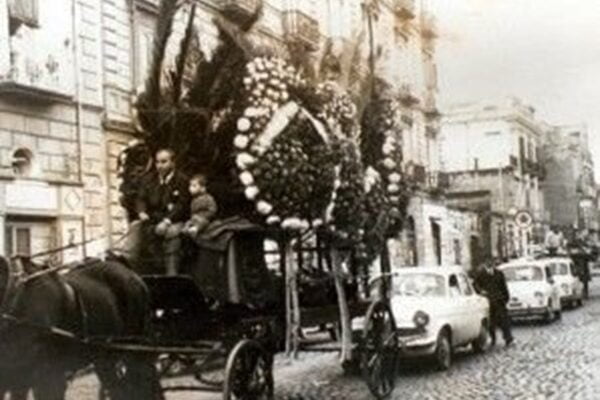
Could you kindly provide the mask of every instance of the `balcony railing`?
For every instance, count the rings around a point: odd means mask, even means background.
[[[450,186],[450,182],[449,175],[446,173],[438,171],[432,171],[427,174],[427,190],[433,194],[439,194],[447,190]]]
[[[21,43],[18,48],[16,44],[11,50],[10,62],[7,70],[4,74],[0,74],[0,94],[32,99],[38,102],[51,102],[71,99],[74,93],[74,85],[72,65],[67,56],[63,59],[50,53],[44,59],[38,54],[30,54],[28,43]]]
[[[299,42],[306,45],[312,49],[317,49],[320,39],[319,25],[317,20],[299,10],[289,10],[284,13],[283,23],[286,40],[295,42]]]
[[[434,119],[439,117],[442,115],[441,114],[437,106],[437,103],[434,95],[431,94],[426,96],[423,107],[423,111],[426,117],[430,119]]]
[[[261,4],[261,0],[217,0],[217,4],[219,9],[226,17],[235,22],[242,23],[246,21],[251,17]]]
[[[401,85],[399,92],[399,99],[403,105],[407,106],[411,106],[419,103],[419,100],[414,93],[411,85],[407,83]]]
[[[402,19],[412,19],[416,17],[416,13],[415,0],[394,0],[393,3],[394,11],[397,16]]]
[[[421,19],[421,35],[424,39],[431,40],[437,38],[437,24],[435,16],[432,14],[427,12],[423,12]]]

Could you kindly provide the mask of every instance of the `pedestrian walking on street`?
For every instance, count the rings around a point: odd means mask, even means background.
[[[505,278],[502,272],[496,269],[494,264],[491,260],[486,262],[475,277],[474,282],[478,291],[487,297],[490,305],[490,333],[492,347],[496,342],[496,331],[499,326],[502,331],[504,342],[508,347],[514,340],[511,331],[510,320],[508,316],[506,305],[509,299],[509,293]]]

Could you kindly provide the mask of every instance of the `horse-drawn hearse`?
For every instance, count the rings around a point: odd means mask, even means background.
[[[352,264],[350,251],[346,271],[337,271],[332,263],[330,250],[322,245],[315,233],[290,243],[280,232],[249,225],[227,232],[227,245],[222,248],[214,242],[197,252],[195,257],[177,276],[141,275],[147,289],[149,309],[144,307],[144,286],[125,268],[130,262],[115,254],[108,254],[106,260],[92,259],[74,265],[40,270],[22,258],[14,258],[4,286],[10,288],[6,296],[9,306],[3,310],[2,320],[6,331],[15,330],[24,337],[3,336],[6,345],[24,350],[17,341],[27,337],[31,345],[49,347],[43,350],[59,359],[35,359],[59,372],[62,367],[63,378],[48,376],[48,387],[64,380],[64,373],[93,362],[109,397],[118,399],[133,395],[159,399],[163,391],[192,390],[222,392],[224,399],[269,399],[274,395],[273,362],[275,354],[284,350],[292,354],[298,351],[350,351],[343,361],[344,369],[361,373],[373,395],[380,399],[390,394],[394,386],[397,341],[393,316],[384,293],[370,294],[365,286],[369,276],[360,276]],[[186,366],[185,373],[195,378],[196,385],[160,385],[156,379],[175,363]],[[112,302],[123,302],[116,314],[129,329],[119,327],[120,323],[112,324],[108,315],[97,319]],[[355,323],[350,332],[350,343],[343,343],[343,319]],[[152,384],[143,388],[115,389],[120,386],[141,384],[141,376]],[[96,290],[109,301],[94,301],[89,294]],[[35,372],[31,382],[34,387],[41,374]],[[37,398],[62,398],[46,397],[43,386]],[[35,312],[40,303],[44,317]],[[290,287],[290,273],[297,290]],[[71,357],[82,358],[71,365]],[[145,312],[152,319],[144,322]]]
[[[145,178],[159,171],[158,151],[169,149],[166,162],[188,177],[201,174],[219,210],[208,226],[190,238],[193,250],[182,262],[178,273],[163,274],[145,270],[147,262],[162,264],[158,258],[133,257],[129,250],[113,251],[102,260],[84,260],[70,267],[38,271],[21,258],[5,264],[5,272],[2,328],[0,332],[0,388],[21,395],[31,387],[40,399],[63,399],[66,373],[92,363],[110,399],[160,399],[164,390],[205,390],[223,392],[224,399],[259,399],[273,397],[273,357],[280,351],[292,356],[301,351],[338,351],[345,370],[360,370],[371,392],[380,399],[393,391],[396,349],[395,323],[384,288],[373,294],[366,283],[377,259],[384,274],[390,271],[386,240],[400,233],[412,185],[406,178],[402,153],[402,101],[385,80],[375,76],[375,68],[363,68],[359,39],[343,49],[344,54],[333,54],[331,42],[318,54],[295,40],[270,45],[252,28],[261,15],[261,5],[241,19],[222,14],[213,20],[219,39],[203,47],[195,26],[197,1],[162,0],[147,81],[133,103],[135,139],[119,156],[120,202],[126,211],[132,232],[155,222],[135,205],[141,190],[154,194],[154,187],[145,186]],[[197,382],[197,386],[160,386],[160,374],[171,371],[170,365],[184,365]],[[167,51],[175,17],[184,7],[187,21],[177,55],[171,59]],[[170,174],[157,178],[156,193],[166,190]],[[166,195],[181,199],[187,191],[185,183]],[[169,234],[168,218],[156,224],[156,233]],[[143,249],[156,250],[157,242],[140,241]],[[173,203],[167,199],[165,208],[171,211]],[[19,377],[19,381],[2,379],[6,376]]]

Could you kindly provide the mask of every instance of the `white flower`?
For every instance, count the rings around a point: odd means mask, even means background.
[[[251,173],[247,171],[243,171],[239,176],[240,181],[245,185],[243,186],[249,186],[253,184],[255,182]]]
[[[394,149],[394,146],[387,143],[383,145],[382,150],[382,151],[384,155],[388,155],[392,153]]]
[[[256,159],[254,157],[247,153],[241,153],[236,156],[236,165],[241,169],[245,169],[249,166],[255,163]]]
[[[252,82],[252,79],[249,77],[245,77],[243,80],[244,85],[247,87],[251,86]]]
[[[303,220],[300,221],[300,229],[305,230],[309,229],[310,227],[310,225],[308,221],[303,219]]]
[[[322,226],[324,222],[323,221],[323,220],[319,218],[314,220],[313,221],[312,223],[313,227],[317,227]]]
[[[389,175],[389,181],[396,184],[400,182],[401,180],[401,175],[395,172]]]
[[[389,199],[391,203],[398,203],[400,201],[400,197],[398,196],[390,196]]]
[[[398,192],[400,188],[399,187],[397,184],[391,184],[387,186],[387,188],[388,192],[393,194]]]
[[[270,225],[276,224],[280,222],[281,220],[279,216],[275,215],[271,215],[266,219],[266,223]]]
[[[389,158],[385,158],[383,162],[383,165],[388,169],[393,169],[396,167],[396,163],[391,159]]]
[[[302,222],[299,218],[293,217],[289,218],[286,218],[281,224],[282,229],[298,230],[302,229]]]
[[[247,146],[249,142],[249,140],[247,136],[238,134],[238,135],[235,136],[234,141],[234,146],[239,149],[245,149]]]
[[[273,207],[271,204],[263,200],[257,202],[256,206],[256,210],[262,215],[267,215],[272,211]]]
[[[259,190],[257,186],[252,185],[247,187],[244,192],[245,196],[248,200],[254,200],[258,194],[259,192]]]
[[[240,118],[239,118],[237,122],[237,127],[239,131],[244,132],[248,131],[250,129],[251,125],[251,124],[250,120],[244,117]]]

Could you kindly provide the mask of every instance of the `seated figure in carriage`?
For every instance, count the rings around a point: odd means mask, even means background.
[[[189,211],[190,195],[188,189],[188,179],[176,167],[174,150],[164,148],[158,150],[155,154],[155,170],[145,177],[141,185],[137,198],[136,207],[137,215],[141,222],[141,251],[139,256],[142,261],[139,265],[144,267],[143,272],[158,272],[165,267],[167,275],[176,275],[180,261],[181,243],[180,233],[184,223],[188,219]]]

